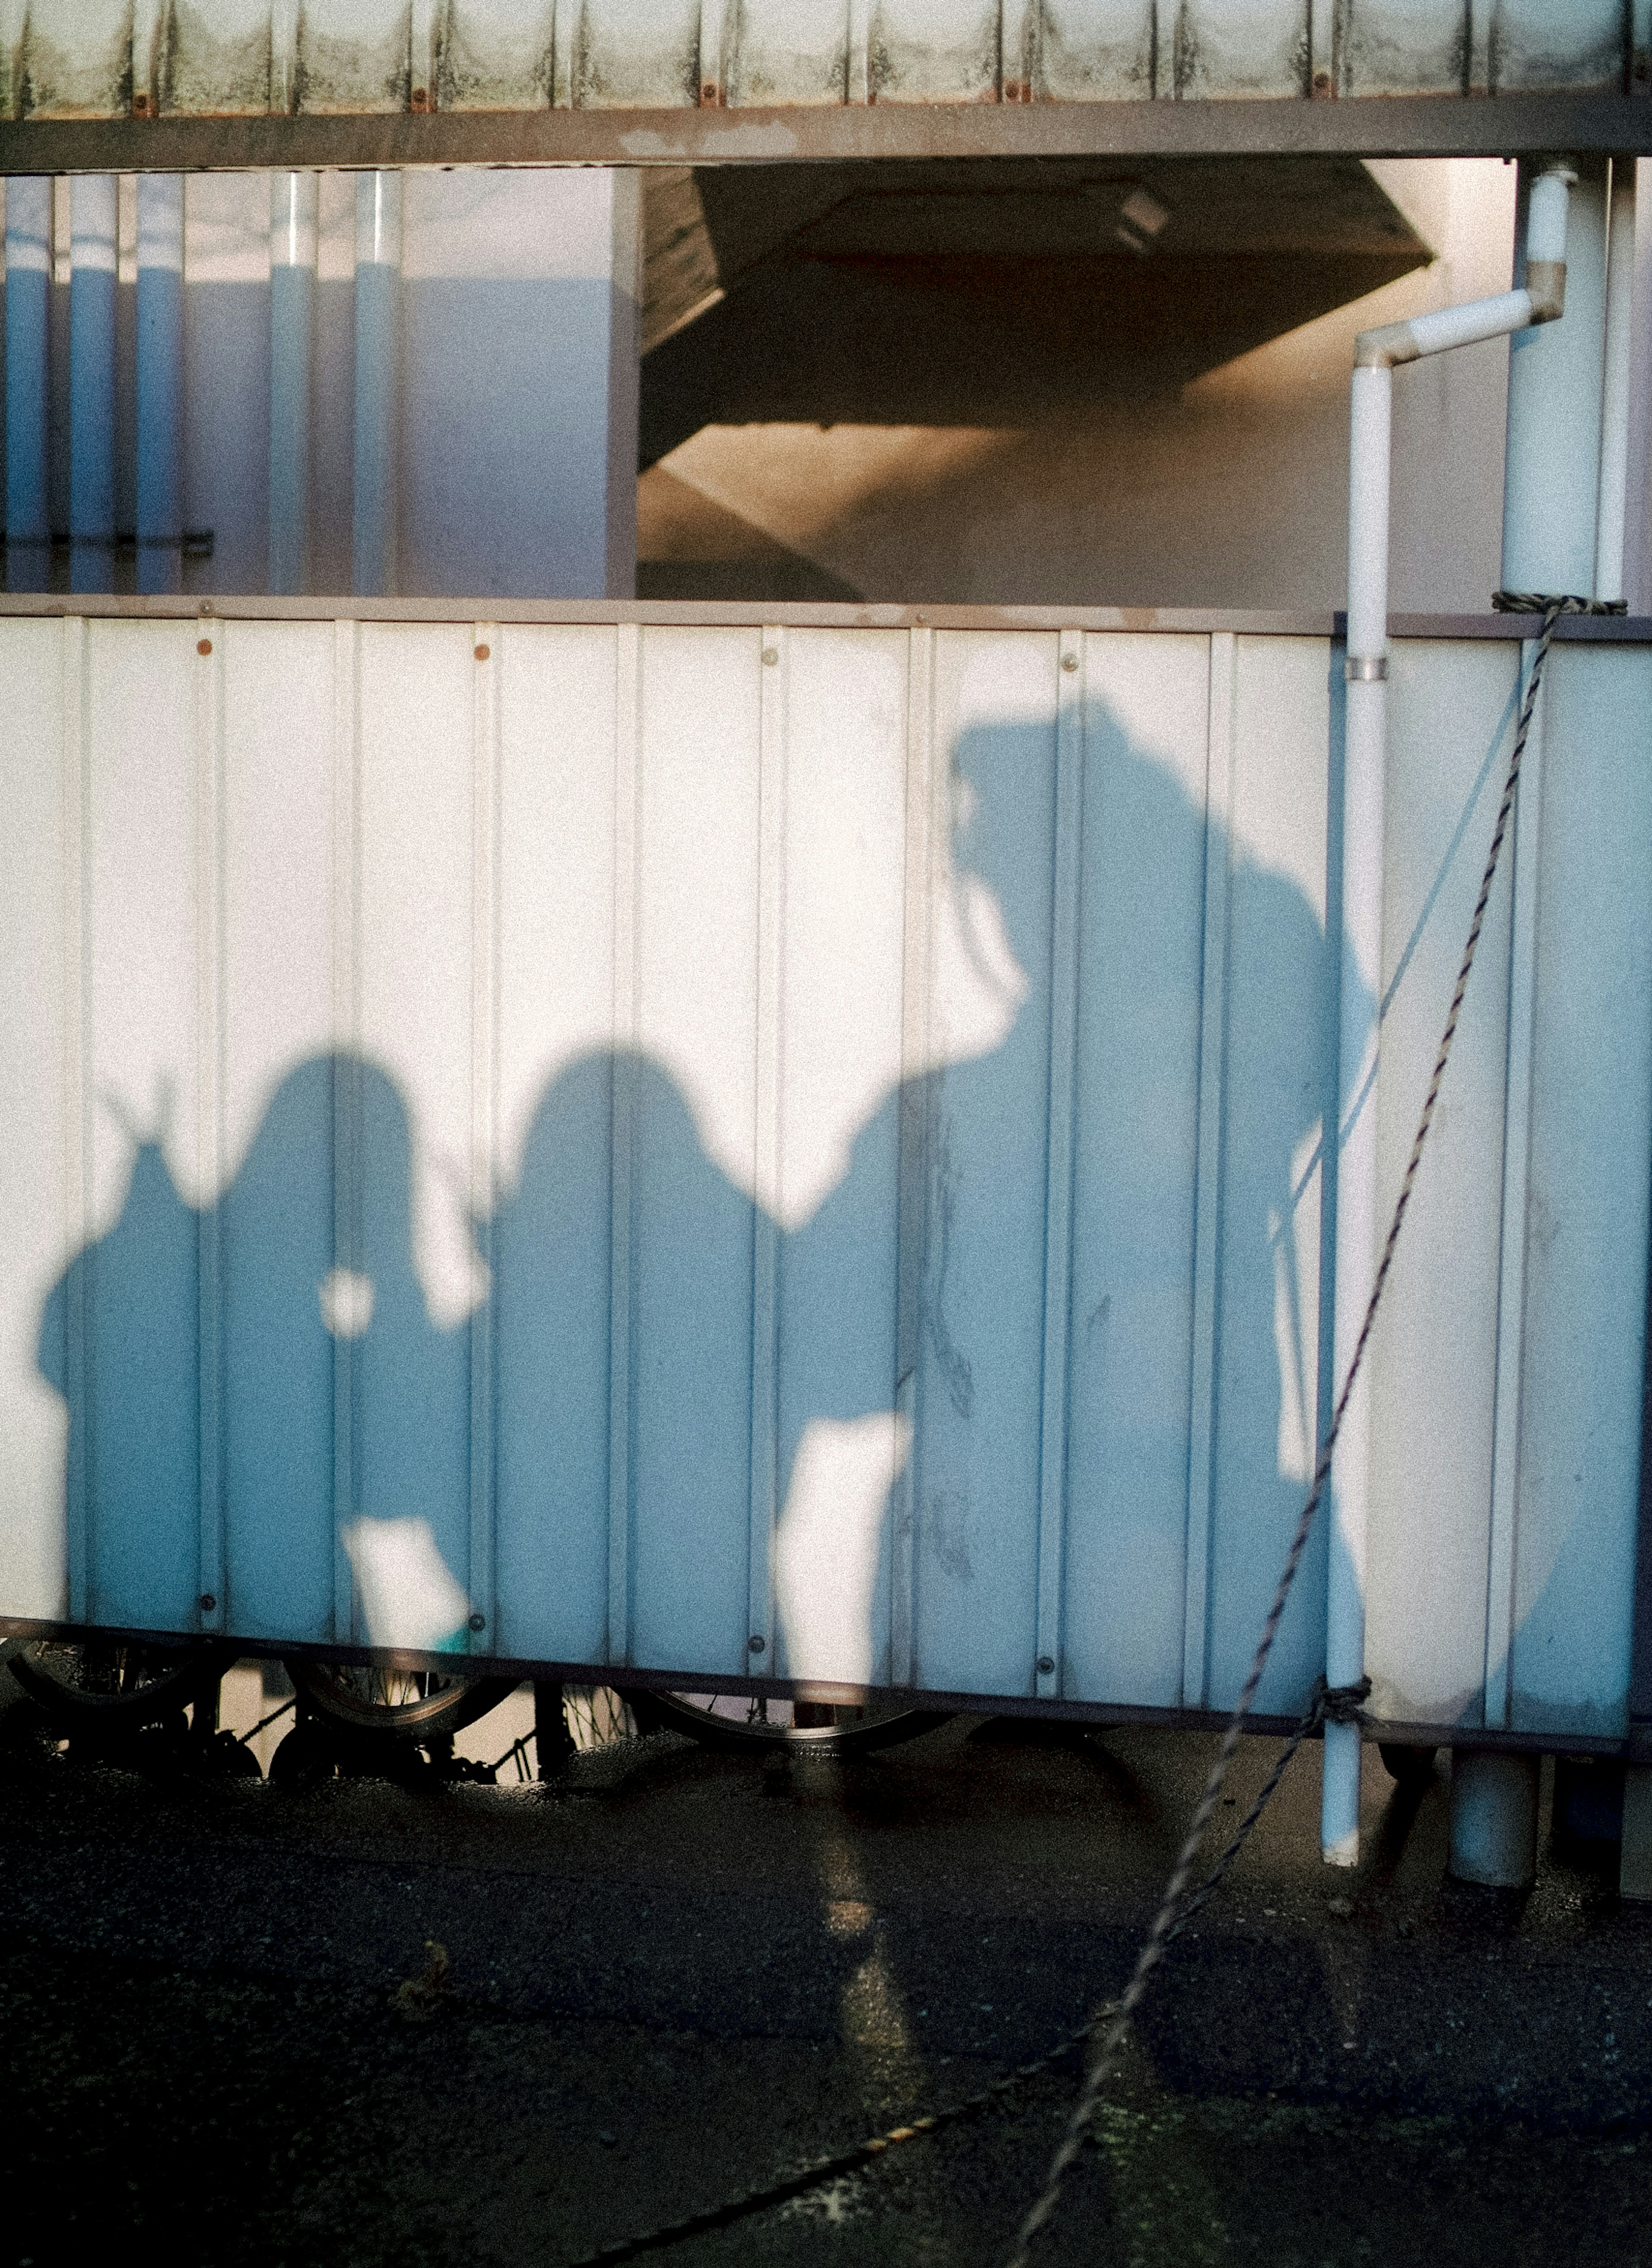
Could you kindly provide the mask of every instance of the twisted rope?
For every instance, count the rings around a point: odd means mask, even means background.
[[[1021,2224],[1008,2268],[1029,2268],[1031,2245],[1057,2210],[1066,2178],[1089,2132],[1097,2102],[1113,2071],[1133,2016],[1178,1927],[1189,1878],[1266,1666],[1331,1474],[1334,1451],[1367,1351],[1434,1116],[1438,1096],[1453,1044],[1513,806],[1522,764],[1556,622],[1562,615],[1616,610],[1578,597],[1499,593],[1493,602],[1501,610],[1540,614],[1542,627],[1518,719],[1506,779],[1459,971],[1404,1177],[1348,1369],[1251,1664],[1160,1905],[1122,1999],[1117,2002],[1083,2082],[1062,2141],[1053,2156],[1042,2192]]]

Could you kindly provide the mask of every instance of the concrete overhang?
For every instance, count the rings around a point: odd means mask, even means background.
[[[1011,423],[1034,408],[1162,391],[1429,262],[1431,249],[1361,160],[1316,158],[1283,167],[1266,160],[1149,160],[1125,166],[1080,160],[660,171],[646,182],[642,456],[652,463],[705,423]]]

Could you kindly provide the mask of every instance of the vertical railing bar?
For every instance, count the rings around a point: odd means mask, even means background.
[[[1196,1708],[1207,1705],[1209,1574],[1216,1442],[1221,1237],[1227,1052],[1230,888],[1237,641],[1232,632],[1214,632],[1210,637],[1203,906],[1203,964],[1201,983],[1190,1376],[1190,1413],[1181,1705]]]
[[[1082,631],[1066,630],[1058,637],[1055,812],[1046,1145],[1045,1235],[1036,1651],[1033,1689],[1038,1698],[1053,1698],[1062,1690],[1061,1616],[1064,1565],[1079,977],[1079,912],[1083,828],[1087,641]]]
[[[81,1260],[66,1276],[64,1367],[70,1421],[66,1484],[68,1612],[74,1623],[90,1620],[95,1602],[92,1578],[94,1458],[88,1325],[94,1259],[89,1245],[90,1088],[88,1057],[92,1038],[90,993],[90,798],[88,771],[88,665],[86,624],[84,617],[67,615],[63,623],[60,689],[62,730],[64,1153],[64,1221],[67,1249]]]
[[[779,1212],[782,1198],[782,1116],[786,766],[786,633],[779,627],[765,625],[761,633],[757,946],[756,1020],[755,1153],[750,1440],[748,1646],[753,1668],[776,1669],[773,1543],[777,1516],[779,1362]]]
[[[196,964],[196,1180],[203,1195],[197,1251],[199,1543],[197,1624],[202,1631],[223,1630],[226,1623],[224,1265],[221,1223],[225,1138],[225,624],[197,641],[193,705],[195,763]]]
[[[919,1416],[918,1375],[927,1209],[932,984],[936,842],[933,713],[935,649],[933,630],[918,626],[909,632],[899,1152],[895,1480],[890,1494],[890,1683],[900,1688],[912,1683],[915,1657],[914,1581]]]
[[[1520,1471],[1520,1435],[1531,1107],[1533,1082],[1543,761],[1549,691],[1546,682],[1539,696],[1523,762],[1515,812],[1502,1182],[1484,1679],[1485,1724],[1495,1730],[1509,1721]],[[1521,646],[1521,682],[1526,681],[1537,647],[1529,640]]]
[[[632,1154],[638,1007],[638,867],[640,853],[642,644],[640,628],[633,622],[616,627],[614,948],[609,1307],[608,1599],[606,1660],[613,1665],[628,1661],[631,1645],[630,1543],[631,1513],[632,1235]]]
[[[354,1273],[360,1267],[359,887],[360,739],[358,692],[360,625],[343,620],[334,625],[332,900],[334,1265]],[[343,1539],[353,1521],[357,1485],[354,1341],[343,1331],[333,1336],[335,1537],[333,1638],[348,1643],[355,1623],[353,1572]]]
[[[498,784],[502,657],[500,627],[478,622],[474,630],[472,861],[472,1117],[468,1190],[470,1226],[488,1289],[471,1314],[469,1592],[476,1651],[498,1652],[492,1263],[492,1222],[498,1110]]]

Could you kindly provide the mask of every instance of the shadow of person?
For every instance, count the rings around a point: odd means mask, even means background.
[[[1220,1705],[1237,1688],[1311,1468],[1319,1395],[1316,1132],[1334,1081],[1334,971],[1320,916],[1287,855],[1207,829],[1202,803],[1172,765],[1101,703],[1088,730],[1071,1027],[1057,1017],[1054,726],[981,724],[961,733],[952,757],[953,865],[935,911],[930,987],[931,1064],[891,1092],[854,1137],[844,1173],[807,1219],[771,1221],[714,1161],[684,1094],[645,1056],[592,1054],[554,1079],[535,1115],[520,1177],[491,1223],[498,1391],[498,1563],[503,1650],[528,1658],[595,1662],[622,1643],[631,1664],[1011,1695],[1035,1691],[1047,1418],[1062,1411],[1045,1374],[1058,1344],[1047,1310],[1051,1094],[1073,1098],[1066,1434],[1053,1453],[1066,1512],[1058,1574],[1061,1692],[1138,1705]],[[1323,1660],[1324,1537],[1302,1574],[1262,1705],[1297,1707]],[[1209,1501],[1189,1485],[1198,1299],[1220,1319],[1206,1434]],[[1220,1207],[1209,1285],[1196,1286],[1201,1079],[1221,1138],[1206,1145],[1204,1203]],[[1207,873],[1221,873],[1220,951],[1206,952]],[[775,1651],[755,1653],[773,1582]]]
[[[938,860],[921,998],[908,1002],[909,1073],[857,1127],[866,1083],[843,1078],[842,1175],[801,1218],[767,1212],[719,1166],[689,1094],[647,1055],[597,1051],[566,1065],[541,1096],[515,1180],[476,1230],[492,1271],[489,1300],[456,1329],[433,1324],[419,1285],[407,1104],[383,1071],[343,1053],[311,1057],[284,1079],[217,1207],[193,1212],[154,1143],[139,1145],[121,1217],[67,1271],[46,1303],[39,1363],[70,1405],[68,1502],[77,1613],[134,1627],[195,1628],[203,1533],[221,1487],[228,1627],[253,1638],[439,1648],[461,1643],[471,1607],[473,1490],[492,1484],[495,1621],[485,1651],[515,1659],[1030,1697],[1049,1650],[1048,1692],[1139,1707],[1222,1705],[1237,1687],[1302,1493],[1322,1403],[1315,1138],[1335,1080],[1333,971],[1310,881],[1326,858],[1323,782],[1238,793],[1231,837],[1206,826],[1206,643],[1187,639],[1153,653],[1151,703],[1092,692],[1058,840],[1055,720],[974,721],[955,734],[945,789],[951,858]],[[1297,1708],[1324,1658],[1324,1537],[1302,1574],[1261,1705]]]
[[[408,1116],[401,1094],[381,1071],[344,1054],[309,1058],[281,1081],[238,1172],[215,1207],[198,1212],[180,1194],[159,1142],[139,1143],[122,1211],[111,1228],[73,1260],[44,1303],[38,1366],[69,1403],[67,1507],[74,1611],[110,1625],[186,1631],[198,1626],[203,1512],[224,1521],[224,1622],[243,1637],[312,1643],[355,1637],[381,1645],[450,1645],[468,1615],[469,1330],[440,1331],[428,1320],[413,1261]],[[348,1560],[354,1558],[359,1609],[352,1627]],[[203,1407],[218,1431],[203,1439]]]

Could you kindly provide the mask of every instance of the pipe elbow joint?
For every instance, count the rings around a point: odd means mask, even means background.
[[[1404,321],[1372,328],[1356,335],[1353,359],[1354,368],[1390,368],[1420,357],[1421,350],[1410,321]]]
[[[1524,287],[1531,303],[1530,322],[1535,326],[1560,320],[1565,311],[1567,263],[1562,260],[1530,260],[1527,264]]]

